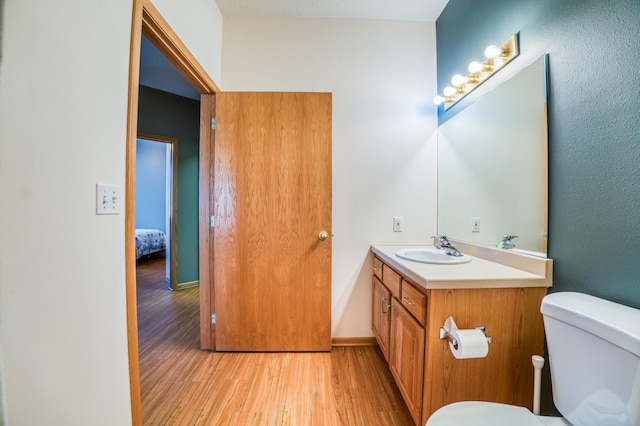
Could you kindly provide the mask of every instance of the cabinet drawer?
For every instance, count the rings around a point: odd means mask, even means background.
[[[400,296],[400,290],[402,278],[398,273],[385,264],[382,264],[382,281],[385,286],[389,289],[394,297],[399,298]]]
[[[426,312],[427,296],[415,288],[408,282],[403,280],[402,285],[401,303],[421,324],[425,324]]]
[[[383,264],[381,260],[376,257],[374,257],[373,262],[373,273],[378,279],[382,280],[382,266]]]

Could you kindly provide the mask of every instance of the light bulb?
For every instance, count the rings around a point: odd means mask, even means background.
[[[491,45],[486,48],[484,53],[486,58],[490,59],[494,58],[502,53],[501,49],[495,45]]]
[[[443,93],[447,98],[456,94],[456,90],[454,87],[448,86],[443,89]]]
[[[481,72],[483,70],[483,66],[480,62],[474,61],[468,65],[468,71],[473,74]]]
[[[434,97],[433,101],[435,105],[439,105],[445,102],[445,98],[441,96],[437,95],[439,96]]]
[[[454,86],[459,87],[467,83],[468,82],[468,78],[459,74],[457,74],[452,77],[451,82]]]

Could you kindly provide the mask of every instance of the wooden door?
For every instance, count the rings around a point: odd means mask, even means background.
[[[331,93],[217,93],[216,110],[214,209],[215,218],[214,239],[215,338],[217,351],[328,351],[331,347],[331,138],[332,126]],[[318,235],[324,231],[329,236],[323,240]]]

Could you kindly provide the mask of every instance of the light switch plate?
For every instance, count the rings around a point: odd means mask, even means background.
[[[101,215],[109,214],[107,215],[121,214],[124,200],[122,198],[121,189],[119,186],[100,184],[96,184],[96,214]]]

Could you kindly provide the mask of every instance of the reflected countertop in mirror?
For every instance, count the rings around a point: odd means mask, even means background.
[[[519,237],[513,240],[516,249],[545,255],[547,246],[547,163],[547,57],[541,57],[480,98],[440,126],[438,130],[438,233],[461,240],[496,247],[505,235],[515,235]],[[478,231],[472,229],[473,221],[478,222]]]

